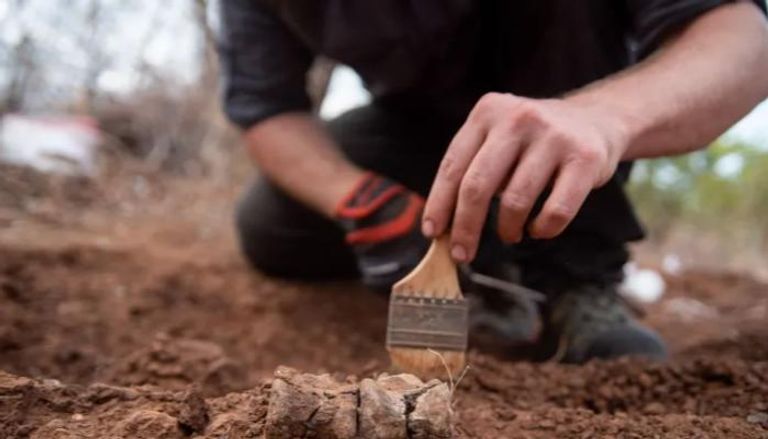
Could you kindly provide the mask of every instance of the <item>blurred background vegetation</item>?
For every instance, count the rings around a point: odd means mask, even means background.
[[[95,118],[104,134],[108,152],[133,159],[149,170],[211,179],[230,183],[251,172],[239,151],[237,135],[223,118],[219,106],[215,52],[217,5],[216,0],[0,0],[0,114],[79,114]],[[637,162],[629,189],[649,233],[649,245],[668,253],[673,253],[692,264],[715,264],[763,266],[768,242],[768,104],[763,104],[762,111],[752,116],[749,129],[763,134],[756,136],[724,136],[707,150],[680,157]],[[328,63],[321,63],[315,75],[314,95],[325,91],[331,68]],[[344,93],[344,83],[334,86],[330,89]]]
[[[707,149],[683,156],[640,161],[636,164],[629,187],[630,194],[648,230],[651,244],[683,256],[690,265],[723,266],[736,269],[743,268],[765,269],[765,256],[768,249],[768,154],[763,145],[747,143],[724,135]]]

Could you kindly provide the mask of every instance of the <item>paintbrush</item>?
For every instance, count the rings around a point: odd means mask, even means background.
[[[456,266],[450,255],[448,234],[434,240],[427,253],[415,269],[393,286],[390,301],[386,343],[392,363],[397,369],[424,378],[444,377],[448,373],[449,380],[459,375],[465,366],[468,330],[468,303],[463,297],[460,289]]]

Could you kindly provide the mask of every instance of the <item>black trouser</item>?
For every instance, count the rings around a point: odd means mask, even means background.
[[[543,290],[550,289],[552,282],[614,282],[620,280],[622,267],[628,257],[625,242],[642,238],[642,231],[624,194],[622,186],[629,172],[629,164],[623,164],[610,182],[592,193],[573,222],[564,233],[552,240],[534,240],[527,238],[515,246],[502,246],[490,231],[495,228],[495,218],[490,218],[478,259],[479,264],[487,265],[502,261],[518,266],[523,284]],[[303,206],[261,176],[245,193],[238,207],[237,224],[242,249],[252,266],[270,275],[298,279],[330,279],[357,276],[353,254],[344,243],[342,231],[331,221]],[[348,158],[361,167],[382,174],[426,196],[447,145],[463,121],[463,117],[447,116],[437,108],[405,106],[379,103],[351,111],[328,123],[328,128]]]

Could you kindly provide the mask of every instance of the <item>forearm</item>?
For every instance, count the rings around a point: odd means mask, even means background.
[[[307,113],[290,113],[273,117],[261,122],[246,132],[245,136],[249,154],[266,177],[298,200],[329,217],[333,215],[337,204],[349,191],[364,172],[344,158],[325,129],[314,117]]]
[[[706,146],[768,95],[768,28],[764,17],[754,4],[745,1],[717,8],[701,17],[670,39],[658,53],[633,68],[580,90],[565,99],[590,105],[609,106],[611,114],[618,118],[628,140],[621,155],[623,159],[629,159],[679,154]]]

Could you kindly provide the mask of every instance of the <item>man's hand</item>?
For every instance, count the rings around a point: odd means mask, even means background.
[[[470,261],[476,253],[478,237],[492,196],[499,191],[501,200],[498,229],[501,237],[508,242],[520,240],[536,197],[551,186],[551,192],[540,213],[530,225],[529,232],[534,238],[550,238],[559,234],[575,216],[588,193],[608,180],[620,160],[679,154],[703,148],[768,95],[768,29],[764,15],[752,1],[740,1],[713,8],[676,33],[669,36],[661,49],[638,65],[587,86],[563,99],[537,100],[490,93],[481,99],[451,143],[426,204],[422,228],[426,236],[440,235],[452,220],[453,257],[459,261]]]
[[[394,283],[410,272],[418,263],[426,251],[429,243],[419,231],[419,218],[422,212],[424,203],[422,197],[399,184],[373,173],[366,173],[348,194],[338,205],[335,216],[347,233],[346,239],[356,255],[359,269],[365,284],[374,290],[384,293],[389,291]]]
[[[479,235],[486,219],[490,200],[497,193],[500,197],[497,231],[504,242],[517,243],[523,236],[529,215],[540,194],[552,188],[541,211],[531,223],[528,231],[533,238],[552,238],[561,233],[574,217],[591,190],[607,182],[613,174],[627,144],[625,123],[607,108],[571,102],[566,99],[529,99],[507,94],[489,93],[481,98],[451,143],[444,157],[427,201],[422,226],[425,236],[440,235],[452,221],[452,256],[461,263],[473,259],[477,251]]]

